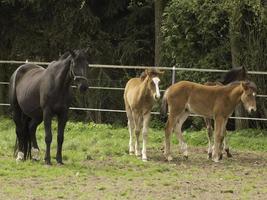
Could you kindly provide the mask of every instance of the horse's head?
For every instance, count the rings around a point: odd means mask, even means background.
[[[86,78],[86,74],[88,66],[88,64],[84,50],[79,50],[75,51],[70,51],[71,57],[71,64],[70,69],[71,75],[73,79],[76,83],[78,86],[78,90],[79,88],[80,92],[85,92],[88,88],[88,79]]]
[[[243,81],[247,79],[247,71],[245,67],[243,66],[238,68],[237,69],[237,75],[236,80],[239,81]]]
[[[232,69],[225,74],[223,74],[225,75],[218,80],[218,81],[225,85],[226,84],[228,84],[235,81],[242,81],[246,80],[247,76],[247,72],[246,68],[242,66],[243,67],[237,67]]]
[[[243,88],[243,93],[241,97],[241,101],[242,101],[244,106],[246,110],[250,113],[253,111],[256,111],[256,95],[257,87],[255,83],[253,82],[241,82],[242,90]]]
[[[159,75],[164,73],[160,71],[155,69],[146,69],[144,73],[143,74],[143,79],[145,79],[146,78],[148,82],[148,88],[150,91],[154,99],[156,100],[160,99],[160,93],[159,86],[160,80]],[[141,77],[142,79],[142,76]]]

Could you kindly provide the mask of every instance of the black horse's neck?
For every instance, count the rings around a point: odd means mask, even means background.
[[[70,55],[68,56],[66,56],[65,59],[61,59],[61,57],[57,62],[57,63],[55,67],[56,78],[56,82],[58,82],[58,89],[66,90],[71,87],[72,77],[70,72],[71,68],[71,59],[72,59]]]
[[[246,69],[243,67],[236,67],[238,68],[234,68],[229,71],[225,74],[218,80],[216,81],[218,81],[224,85],[228,84],[235,81],[241,81],[246,79]]]

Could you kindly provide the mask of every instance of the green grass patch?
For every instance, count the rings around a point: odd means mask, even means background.
[[[65,131],[65,138],[63,146],[63,160],[66,164],[60,167],[56,165],[55,157],[56,153],[56,136],[57,124],[53,121],[53,138],[51,150],[52,161],[53,165],[50,167],[45,166],[43,159],[39,162],[33,162],[28,160],[17,164],[13,155],[13,148],[15,141],[15,128],[13,123],[10,119],[0,118],[0,184],[6,183],[0,195],[0,199],[11,199],[17,196],[21,199],[36,197],[46,199],[86,199],[91,198],[116,199],[132,197],[148,199],[155,199],[157,192],[162,190],[166,192],[171,191],[170,197],[177,196],[172,192],[177,192],[186,188],[192,183],[206,179],[213,184],[217,184],[218,180],[228,182],[241,181],[240,174],[244,169],[250,173],[247,176],[253,175],[254,166],[255,160],[247,161],[252,163],[253,170],[245,168],[249,163],[243,166],[236,162],[226,159],[219,170],[213,166],[213,162],[206,160],[206,154],[190,155],[189,160],[182,160],[182,155],[175,155],[177,160],[171,163],[165,162],[161,150],[163,146],[164,137],[164,133],[163,129],[150,129],[148,143],[148,156],[151,160],[148,162],[144,162],[139,158],[128,155],[128,143],[129,137],[127,127],[113,127],[112,125],[76,122],[68,122]],[[230,147],[235,150],[252,151],[259,153],[267,151],[267,135],[266,130],[246,130],[228,133]],[[190,146],[207,147],[207,141],[206,130],[196,132],[190,131],[184,131],[185,139]],[[42,159],[45,153],[44,128],[42,123],[37,130],[37,136]],[[249,182],[244,184],[240,190],[244,196],[252,194],[254,183]],[[172,150],[177,153],[177,140],[173,134],[172,139]],[[266,170],[257,166],[255,174],[266,174]],[[206,192],[209,188],[204,186],[194,191],[202,191],[204,187]],[[77,190],[77,188],[84,188],[90,192],[85,192],[81,189]],[[147,189],[154,192],[144,193]],[[267,191],[263,189],[258,190],[263,193]],[[19,186],[14,188],[13,185],[19,183]],[[261,164],[258,160],[255,164]],[[209,167],[212,171],[206,171]],[[27,192],[28,187],[31,193]],[[22,185],[27,182],[27,186]],[[111,192],[112,187],[115,191]]]

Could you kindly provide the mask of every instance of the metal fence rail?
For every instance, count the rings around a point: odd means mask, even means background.
[[[104,87],[98,86],[100,87],[94,86],[89,86],[88,89],[98,89],[103,90],[101,89],[106,90],[115,90],[124,91],[124,88],[116,87]],[[255,96],[262,98],[267,98],[267,95],[259,94],[258,94]],[[9,85],[9,82],[0,82],[0,85]],[[77,86],[72,86],[73,88],[77,88]],[[161,90],[159,91],[163,92],[166,90]]]
[[[178,66],[168,67],[164,67],[160,66],[156,69],[162,70],[181,71],[186,71],[205,72],[226,72],[229,70],[212,69],[208,69],[190,68],[183,68]],[[130,66],[114,65],[96,64],[89,64],[90,67],[95,68],[104,68],[123,69],[146,69],[153,66]],[[43,62],[27,61],[29,60],[23,61],[18,61],[4,60],[0,60],[0,64],[23,64],[27,63],[41,65],[47,65],[51,62]],[[250,74],[265,75],[267,75],[267,72],[261,71],[249,71],[246,73]]]
[[[71,107],[68,109],[72,110],[89,111],[106,112],[124,113],[126,113],[126,111],[125,110],[111,109],[101,109],[91,108],[75,107]],[[262,118],[246,117],[230,117],[231,119],[235,119],[252,120],[263,121],[267,121],[267,118]],[[10,106],[10,104],[0,103],[0,106]],[[193,116],[202,117],[204,116],[194,114],[190,114],[190,116]],[[154,115],[158,115],[161,113],[159,112],[150,112]]]
[[[157,67],[157,69],[164,70],[170,70],[173,72],[172,81],[173,84],[174,80],[174,76],[176,71],[185,71],[206,72],[211,72],[218,73],[227,72],[228,70],[209,69],[187,68],[183,68],[174,66],[172,67]],[[146,69],[152,66],[129,66],[113,65],[91,64],[90,63],[90,68],[100,68],[121,69]],[[72,110],[91,111],[106,112],[125,113],[125,110],[102,109],[93,108],[71,107],[68,109]],[[40,65],[47,65],[51,62],[34,62],[22,61],[18,61],[0,60],[0,64],[23,64],[28,63]],[[90,86],[89,89],[93,89],[114,90],[119,90],[123,92],[124,88],[116,87],[100,87]],[[229,118],[234,119],[253,120],[260,121],[267,121],[267,118],[242,117],[231,117]],[[259,71],[248,71],[248,74],[263,75],[267,75],[267,72]],[[257,97],[266,98],[267,98],[267,95],[263,94],[258,94]],[[9,85],[9,82],[0,81],[0,85]],[[10,106],[10,104],[4,103],[0,103],[0,106]],[[158,112],[152,112],[152,114],[157,115],[161,114]],[[203,117],[203,116],[192,114],[189,116],[194,116]],[[76,88],[76,85],[71,87]],[[160,91],[164,91],[166,90],[162,90]]]

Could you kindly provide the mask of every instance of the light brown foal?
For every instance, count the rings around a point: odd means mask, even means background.
[[[206,125],[207,130],[208,144],[208,151],[207,149],[208,155],[208,159],[211,159],[212,157],[212,148],[213,144],[212,137],[213,139],[213,134],[212,119],[210,118],[205,118],[204,116],[204,120]],[[228,158],[232,157],[232,153],[231,155],[228,144],[227,137],[224,137],[223,146],[224,151],[225,151]],[[220,85],[222,86],[223,84],[219,82],[207,82],[203,85],[214,86]],[[224,135],[226,136],[226,132]]]
[[[222,159],[222,143],[226,132],[225,130],[227,121],[236,107],[241,101],[248,112],[256,111],[256,85],[252,82],[236,82],[223,86],[218,85],[216,86],[208,86],[186,81],[181,81],[169,87],[166,91],[163,98],[162,108],[163,112],[167,113],[167,106],[168,104],[169,115],[165,130],[165,149],[164,153],[168,161],[172,160],[170,153],[170,136],[173,131],[176,133],[183,152],[184,156],[188,157],[187,145],[184,140],[181,129],[182,125],[191,112],[205,117],[214,119],[215,123],[215,127],[214,144],[212,154],[212,161],[218,162],[221,157]]]
[[[135,156],[140,156],[139,137],[142,128],[143,145],[142,152],[142,160],[147,162],[147,158],[146,149],[147,139],[148,125],[150,120],[151,110],[154,104],[154,101],[160,98],[159,82],[160,82],[159,76],[162,72],[158,71],[154,69],[146,69],[139,78],[133,78],[128,81],[126,85],[124,93],[124,97],[125,107],[128,119],[128,127],[130,136],[129,145],[129,154],[133,155],[135,151]],[[133,132],[135,133],[136,137],[135,148],[133,142]]]

